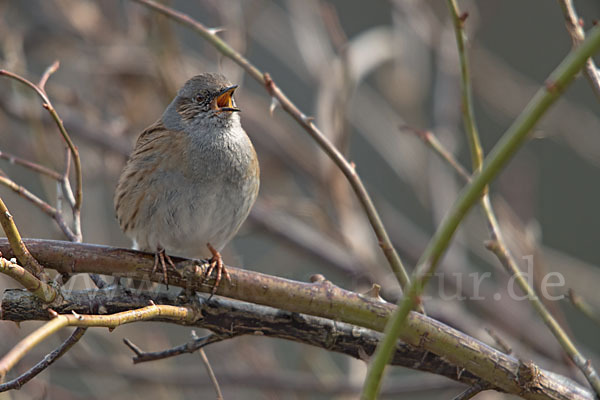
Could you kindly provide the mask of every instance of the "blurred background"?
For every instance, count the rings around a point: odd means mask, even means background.
[[[138,134],[159,117],[179,87],[190,77],[202,71],[219,71],[241,87],[235,92],[244,126],[256,146],[261,166],[261,189],[258,202],[242,230],[224,252],[225,263],[305,282],[317,272],[343,288],[364,292],[374,283],[382,284],[384,298],[395,302],[400,294],[367,221],[344,177],[293,120],[279,108],[270,113],[271,100],[263,88],[196,34],[131,1],[0,1],[0,67],[36,81],[55,59],[62,63],[45,88],[81,153],[84,181],[83,242],[126,247],[131,245],[120,230],[113,212],[113,195],[118,176]],[[454,33],[445,2],[404,0],[371,2],[348,0],[262,1],[177,1],[167,3],[212,28],[222,28],[221,37],[274,80],[295,104],[307,114],[356,165],[405,264],[411,269],[464,182],[419,139],[415,132],[431,130],[468,169],[471,163],[461,121],[460,80]],[[559,272],[565,283],[553,288],[552,295],[560,299],[570,288],[600,311],[599,226],[600,106],[586,80],[581,76],[538,125],[532,137],[492,186],[491,196],[506,238],[536,285],[549,272]],[[558,1],[489,0],[485,2],[460,1],[458,6],[469,14],[466,22],[476,115],[485,152],[489,151],[572,46]],[[139,323],[114,330],[91,329],[71,352],[16,393],[10,398],[116,399],[215,398],[198,354],[133,366],[121,339],[126,336],[146,351],[161,350],[190,340],[190,329],[158,323]],[[427,314],[496,347],[487,327],[512,346],[515,356],[583,382],[527,302],[510,299],[510,278],[483,245],[488,236],[483,214],[476,207],[464,222],[428,291]],[[366,371],[364,362],[291,342],[258,337],[241,337],[205,349],[227,399],[356,399]],[[64,145],[57,130],[31,89],[6,78],[0,80],[0,150],[63,171]],[[464,389],[448,379],[393,367],[385,382],[382,398],[403,394],[419,399],[450,398]],[[52,219],[3,186],[0,191],[23,236],[66,240]],[[565,299],[546,302],[587,356],[599,361],[598,327]],[[52,180],[0,159],[2,172],[51,204],[56,204],[56,185]],[[6,321],[0,325],[3,354],[39,324],[31,322],[18,327]],[[66,331],[32,351],[11,373],[23,372],[66,337]],[[574,2],[587,30],[600,16],[600,2],[587,0]],[[480,399],[509,398],[499,393],[482,393]],[[17,287],[9,278],[0,277],[1,287]],[[485,277],[476,292],[474,278]]]

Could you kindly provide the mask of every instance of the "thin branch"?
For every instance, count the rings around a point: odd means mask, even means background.
[[[75,198],[73,194],[69,179],[69,175],[71,162],[71,154],[68,150],[65,154],[65,169],[63,174],[60,180],[61,187],[61,191],[67,200],[71,208],[74,209],[75,207]],[[79,224],[74,225],[78,226]]]
[[[571,288],[568,292],[568,297],[570,301],[573,305],[576,308],[580,311],[591,320],[600,326],[600,315],[597,311],[593,309],[591,305],[584,300],[581,296],[577,295]]]
[[[574,48],[578,46],[585,40],[585,33],[583,29],[583,21],[578,16],[573,3],[573,0],[559,0],[560,6],[565,18],[565,22],[567,30],[572,40]],[[591,57],[586,61],[585,70],[585,75],[588,80],[595,95],[600,101],[600,72],[596,66],[593,59]]]
[[[283,109],[293,117],[310,135],[340,169],[348,180],[364,210],[372,226],[381,248],[403,290],[409,282],[409,277],[390,239],[378,213],[362,181],[356,171],[353,163],[347,161],[341,153],[317,127],[311,118],[302,113],[277,86],[268,73],[263,73],[224,41],[217,36],[215,32],[187,15],[176,11],[166,6],[151,0],[133,0],[189,27],[210,43],[225,56],[230,58],[244,69],[256,80],[263,85],[271,96],[276,99]]]
[[[82,315],[74,313],[71,315],[60,315],[55,313],[54,318],[33,332],[22,340],[9,351],[0,361],[0,377],[4,377],[9,370],[27,353],[49,336],[61,329],[67,326],[88,327],[106,327],[112,329],[124,324],[157,318],[181,320],[192,322],[201,316],[195,314],[194,311],[187,307],[182,307],[152,304],[153,305],[138,309],[131,310],[111,315]]]
[[[201,347],[199,350],[199,354],[206,368],[207,372],[208,375],[215,390],[217,396],[217,400],[223,400],[223,396],[218,382],[216,376],[204,351]]]
[[[58,294],[56,290],[51,286],[40,280],[35,276],[24,268],[3,257],[0,257],[0,272],[9,276],[17,281],[25,288],[45,303],[51,303],[57,298]]]
[[[0,177],[0,183],[8,187],[27,200],[32,202],[48,215],[55,220],[65,235],[72,241],[81,241],[81,234],[80,213],[73,212],[75,233],[70,229],[62,217],[61,208],[61,193],[64,194],[72,209],[75,210],[75,200],[73,195],[68,177],[71,155],[68,150],[65,154],[65,173],[62,175],[55,171],[43,166],[15,156],[0,151],[0,157],[7,160],[12,163],[24,166],[34,171],[52,178],[57,181],[57,209],[51,206],[23,187],[5,176]]]
[[[466,400],[471,399],[477,395],[478,394],[489,389],[484,386],[479,384],[474,384],[476,385],[471,386],[453,398],[453,400]]]
[[[512,349],[505,340],[502,339],[495,331],[490,328],[485,328],[486,331],[490,337],[494,340],[496,344],[504,353],[509,355],[512,354]]]
[[[402,129],[406,129],[417,135],[427,145],[443,160],[454,169],[457,174],[466,182],[468,183],[471,178],[468,172],[452,154],[451,152],[446,149],[443,145],[431,131],[425,131],[403,126]]]
[[[86,332],[87,328],[77,328],[60,346],[50,353],[45,356],[42,360],[33,367],[13,380],[0,384],[0,392],[4,392],[8,390],[17,389],[17,390],[55,362],[59,358],[62,356],[76,344]]]
[[[476,172],[480,170],[483,162],[483,153],[477,128],[474,114],[472,93],[468,59],[466,54],[464,28],[464,23],[469,14],[459,14],[459,12],[456,0],[448,0],[448,6],[450,10],[454,27],[460,63],[461,75],[462,110],[463,114],[463,121],[467,135],[473,167],[473,171]]]
[[[375,399],[379,390],[383,372],[398,336],[404,330],[409,312],[420,302],[420,296],[448,246],[456,230],[469,210],[483,195],[486,187],[494,179],[525,141],[535,125],[572,81],[585,64],[586,60],[600,49],[600,26],[592,29],[587,39],[567,56],[550,76],[544,87],[540,89],[496,145],[486,159],[480,172],[476,173],[470,182],[460,194],[433,237],[421,257],[413,274],[413,279],[386,328],[386,334],[370,364],[366,380],[369,384],[364,387],[363,395],[364,399]],[[595,392],[600,393],[600,380],[591,367],[585,370],[591,373],[585,376],[595,388]],[[570,341],[565,349],[578,365],[585,365],[585,360],[581,358]],[[534,307],[538,308],[534,302]]]
[[[56,220],[60,225],[66,227],[66,235],[71,242],[82,242],[81,219],[81,213],[76,210],[76,201],[72,191],[69,176],[71,161],[71,153],[67,150],[65,153],[65,167],[64,172],[57,186],[57,210],[56,215],[60,218]],[[62,198],[61,193],[66,198],[73,212],[73,222],[74,232],[69,229],[68,228],[62,219],[61,207],[60,207]],[[90,279],[93,281],[97,288],[103,288],[108,284],[102,277],[96,274],[89,274]]]
[[[133,358],[134,364],[164,359],[188,353],[193,353],[210,344],[222,341],[229,338],[233,337],[233,335],[222,336],[222,335],[211,334],[207,336],[199,338],[195,337],[189,342],[169,349],[155,352],[147,352],[143,351],[136,345],[126,338],[123,339],[124,343],[136,354]]]
[[[14,254],[19,261],[24,266],[26,270],[32,273],[35,277],[40,278],[44,276],[44,270],[42,266],[31,254],[23,242],[20,235],[13,218],[2,199],[0,197],[0,223],[8,239]]]
[[[0,176],[0,184],[6,186],[25,199],[31,202],[55,221],[61,230],[69,240],[76,241],[76,237],[64,220],[61,213],[59,213],[57,209],[53,207],[46,202],[35,195],[22,186],[17,184],[6,176]]]
[[[47,67],[43,74],[38,83],[38,87],[45,93],[45,86],[50,76],[56,72],[60,66],[60,64],[58,60],[57,59],[54,63]]]
[[[80,221],[80,214],[83,196],[82,193],[82,171],[80,158],[78,150],[72,141],[64,126],[63,122],[54,108],[44,88],[46,82],[50,75],[57,70],[60,62],[56,61],[51,66],[47,68],[40,81],[41,86],[35,84],[23,77],[19,75],[0,68],[0,76],[4,75],[26,85],[36,92],[43,102],[42,106],[47,110],[55,122],[73,157],[75,168],[76,181],[75,202],[75,206],[73,210],[75,225],[75,230],[78,241],[81,241],[80,233],[81,229],[77,225]]]
[[[31,202],[50,217],[55,218],[55,215],[59,215],[58,210],[53,207],[46,202],[35,195],[22,186],[18,184],[9,178],[5,176],[0,176],[0,184],[4,185],[12,190],[17,194],[27,200]]]
[[[49,168],[19,157],[0,151],[0,158],[4,159],[8,161],[12,164],[20,165],[30,169],[34,171],[47,176],[58,181],[60,181],[62,178],[61,174]]]

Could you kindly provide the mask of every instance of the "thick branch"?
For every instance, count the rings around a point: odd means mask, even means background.
[[[249,302],[286,310],[286,312],[278,311],[273,314],[285,317],[282,335],[289,331],[291,322],[301,313],[313,315],[360,326],[377,331],[382,331],[389,316],[396,307],[392,304],[344,290],[326,281],[322,283],[303,283],[275,277],[232,267],[228,267],[232,282],[223,281],[218,289],[217,294]],[[468,371],[481,379],[507,392],[521,394],[524,398],[541,399],[591,398],[591,394],[565,378],[537,369],[538,373],[528,381],[519,376],[519,361],[435,320],[414,312],[410,315],[400,338],[405,343],[440,356],[456,367],[455,371]],[[29,239],[25,241],[33,255],[45,265],[62,273],[97,273],[127,276],[143,279],[148,277],[155,261],[153,255],[128,250],[66,242]],[[2,305],[2,319],[27,319],[48,318],[43,312],[36,316],[30,313],[41,308],[39,302],[11,311],[11,303],[18,307],[19,302],[10,301],[8,296],[15,291],[8,291]],[[101,299],[101,290],[72,302],[83,308],[74,308],[77,313],[87,313],[85,307],[92,307],[91,312],[97,313],[105,309],[115,313],[119,309],[109,309],[109,299]],[[212,282],[200,282],[192,277],[183,278],[170,271],[168,284],[205,292],[211,291]],[[217,325],[224,320],[235,324],[241,316],[229,310],[214,320]],[[272,331],[262,328],[265,321],[257,321],[257,325],[251,326],[252,332],[257,329],[267,336]],[[10,247],[5,239],[0,239],[0,250],[10,252]],[[365,329],[353,328],[357,336],[353,339],[357,344]],[[191,262],[172,257],[178,268]],[[210,313],[203,312],[203,324],[210,322]],[[157,274],[151,279],[159,283],[162,279],[162,274]],[[71,308],[63,309],[52,305],[58,312],[69,312]],[[149,299],[140,298],[140,305],[146,305]],[[121,304],[127,310],[135,303]],[[322,341],[323,335],[320,331],[317,339]],[[361,356],[357,346],[356,355]],[[339,340],[332,340],[335,346]]]

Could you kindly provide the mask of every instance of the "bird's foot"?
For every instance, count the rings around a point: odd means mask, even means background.
[[[226,280],[231,283],[231,278],[223,262],[221,254],[210,243],[206,243],[208,248],[212,254],[212,258],[208,262],[208,268],[205,276],[208,280],[216,269],[216,277],[214,285],[211,292],[211,296],[215,294],[221,281],[222,276],[225,276]]]
[[[163,280],[168,290],[168,278],[167,271],[169,266],[179,275],[181,276],[181,273],[177,269],[174,263],[170,257],[166,253],[164,249],[158,249],[155,254],[154,264],[151,273],[152,276],[157,270],[160,263],[163,275]]]

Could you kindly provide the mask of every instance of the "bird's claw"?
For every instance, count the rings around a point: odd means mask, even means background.
[[[209,279],[214,271],[216,270],[216,276],[214,285],[211,292],[211,296],[215,294],[217,290],[223,275],[231,284],[231,278],[223,262],[221,254],[209,243],[207,243],[207,247],[208,247],[212,254],[212,258],[208,262],[208,268],[206,271],[205,278]]]
[[[160,263],[163,275],[163,280],[168,289],[169,285],[168,284],[168,278],[167,271],[169,266],[179,275],[181,276],[181,273],[177,269],[174,263],[167,253],[166,253],[164,249],[160,249],[155,253],[154,264],[151,273],[152,276],[157,270]]]

